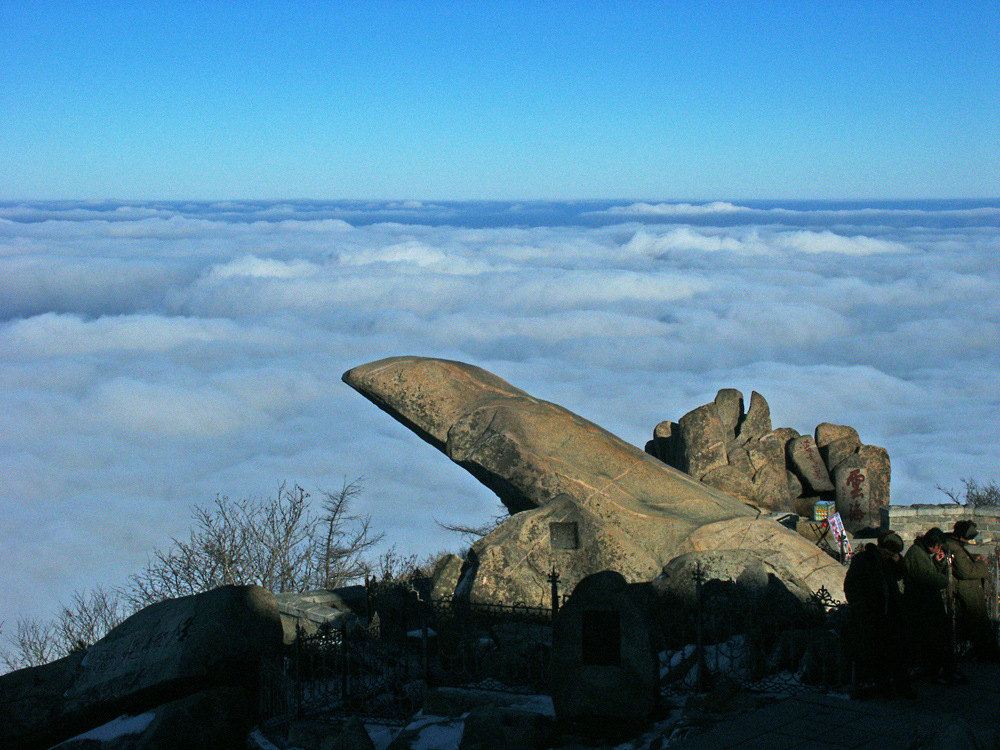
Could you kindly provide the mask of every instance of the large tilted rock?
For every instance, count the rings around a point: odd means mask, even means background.
[[[727,465],[726,432],[713,404],[707,404],[683,415],[678,424],[679,449],[683,462],[682,470],[694,477],[701,478],[714,469]]]
[[[779,541],[772,544],[810,587],[825,585],[837,595],[842,593],[843,568],[801,537],[773,521],[757,520],[757,510],[674,469],[588,421],[555,404],[536,399],[479,368],[458,362],[399,356],[348,370],[343,380],[440,449],[493,490],[515,515],[473,546],[456,592],[473,600],[539,603],[548,589],[547,575],[554,566],[562,575],[562,591],[568,591],[586,575],[605,569],[619,570],[629,581],[651,581],[674,556],[699,549],[732,549],[759,542],[757,524],[769,531],[762,536]]]

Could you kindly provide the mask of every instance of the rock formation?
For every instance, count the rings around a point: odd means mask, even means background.
[[[15,671],[0,677],[0,748],[45,747],[100,726],[126,713],[149,720],[140,729],[143,747],[164,747],[154,739],[176,736],[177,728],[194,715],[202,716],[213,732],[225,730],[229,739],[212,735],[203,746],[243,748],[252,717],[247,707],[256,705],[255,691],[263,659],[277,653],[282,643],[282,628],[274,595],[257,586],[226,586],[204,593],[156,603],[134,614],[86,650],[42,666]]]
[[[534,398],[484,370],[458,361],[396,356],[357,367],[344,374],[344,381],[440,450],[498,494],[513,516],[472,546],[455,593],[475,601],[540,603],[548,586],[546,576],[554,566],[562,575],[563,591],[570,591],[585,576],[606,569],[617,570],[630,582],[650,581],[679,553],[742,548],[781,558],[813,590],[823,586],[842,597],[843,569],[814,545],[737,499],[667,465],[561,406]],[[766,403],[758,398],[747,415],[731,406],[726,428],[717,413],[704,413],[713,435],[703,440],[691,425],[687,431],[701,466],[715,467],[725,455],[727,429],[733,429],[741,441],[739,424],[729,425],[738,410],[744,424],[742,449],[751,467],[756,461],[762,478],[785,480],[785,466],[763,467],[780,455],[780,443],[770,437]],[[660,430],[660,438],[673,446],[671,427]],[[687,419],[689,426],[701,417]]]
[[[772,429],[769,406],[761,394],[752,391],[750,406],[745,413],[742,392],[728,388],[718,391],[714,401],[691,410],[677,422],[663,421],[654,428],[653,439],[646,444],[646,452],[709,485],[762,509],[795,511],[802,515],[810,515],[812,505],[819,499],[834,500],[848,531],[878,528],[881,522],[881,508],[889,504],[890,462],[885,448],[863,444],[855,428],[829,423],[818,424],[813,435],[801,435],[792,428]]]

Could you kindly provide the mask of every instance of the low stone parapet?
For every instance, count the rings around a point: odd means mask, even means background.
[[[899,534],[907,546],[918,536],[930,528],[935,526],[949,533],[957,521],[964,520],[975,521],[979,531],[978,542],[985,545],[990,543],[995,544],[1000,542],[1000,508],[967,506],[951,503],[937,504],[889,505],[882,509],[882,528],[892,530]]]

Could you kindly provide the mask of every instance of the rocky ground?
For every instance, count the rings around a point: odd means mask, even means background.
[[[726,750],[740,748],[771,750],[815,748],[833,750],[919,750],[923,748],[977,750],[1000,748],[1000,727],[997,723],[997,710],[1000,705],[1000,665],[966,664],[963,668],[970,681],[967,685],[951,686],[917,684],[917,699],[852,701],[847,694],[800,686],[790,674],[786,690],[753,692],[721,680],[709,693],[666,693],[657,721],[628,735],[597,740],[569,729],[555,730],[551,702],[547,696],[521,696],[513,700],[488,691],[433,690],[429,706],[404,726],[370,722],[363,725],[364,736],[358,734],[359,724],[352,724],[346,731],[354,745],[337,744],[341,726],[317,720],[303,721],[289,735],[272,742],[257,733],[251,744],[260,750],[295,747],[304,750],[329,750],[346,746],[379,750],[469,750],[473,748],[604,748],[618,750]]]

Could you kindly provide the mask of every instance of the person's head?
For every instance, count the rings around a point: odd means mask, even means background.
[[[928,552],[936,553],[941,551],[945,542],[945,536],[942,530],[937,527],[931,527],[921,538],[921,544]]]
[[[973,539],[978,535],[978,530],[975,522],[968,520],[962,520],[955,523],[953,531],[954,536],[959,539],[968,541]]]
[[[903,542],[900,536],[896,533],[892,531],[886,531],[879,535],[877,542],[879,550],[893,557],[898,557],[903,549]]]

